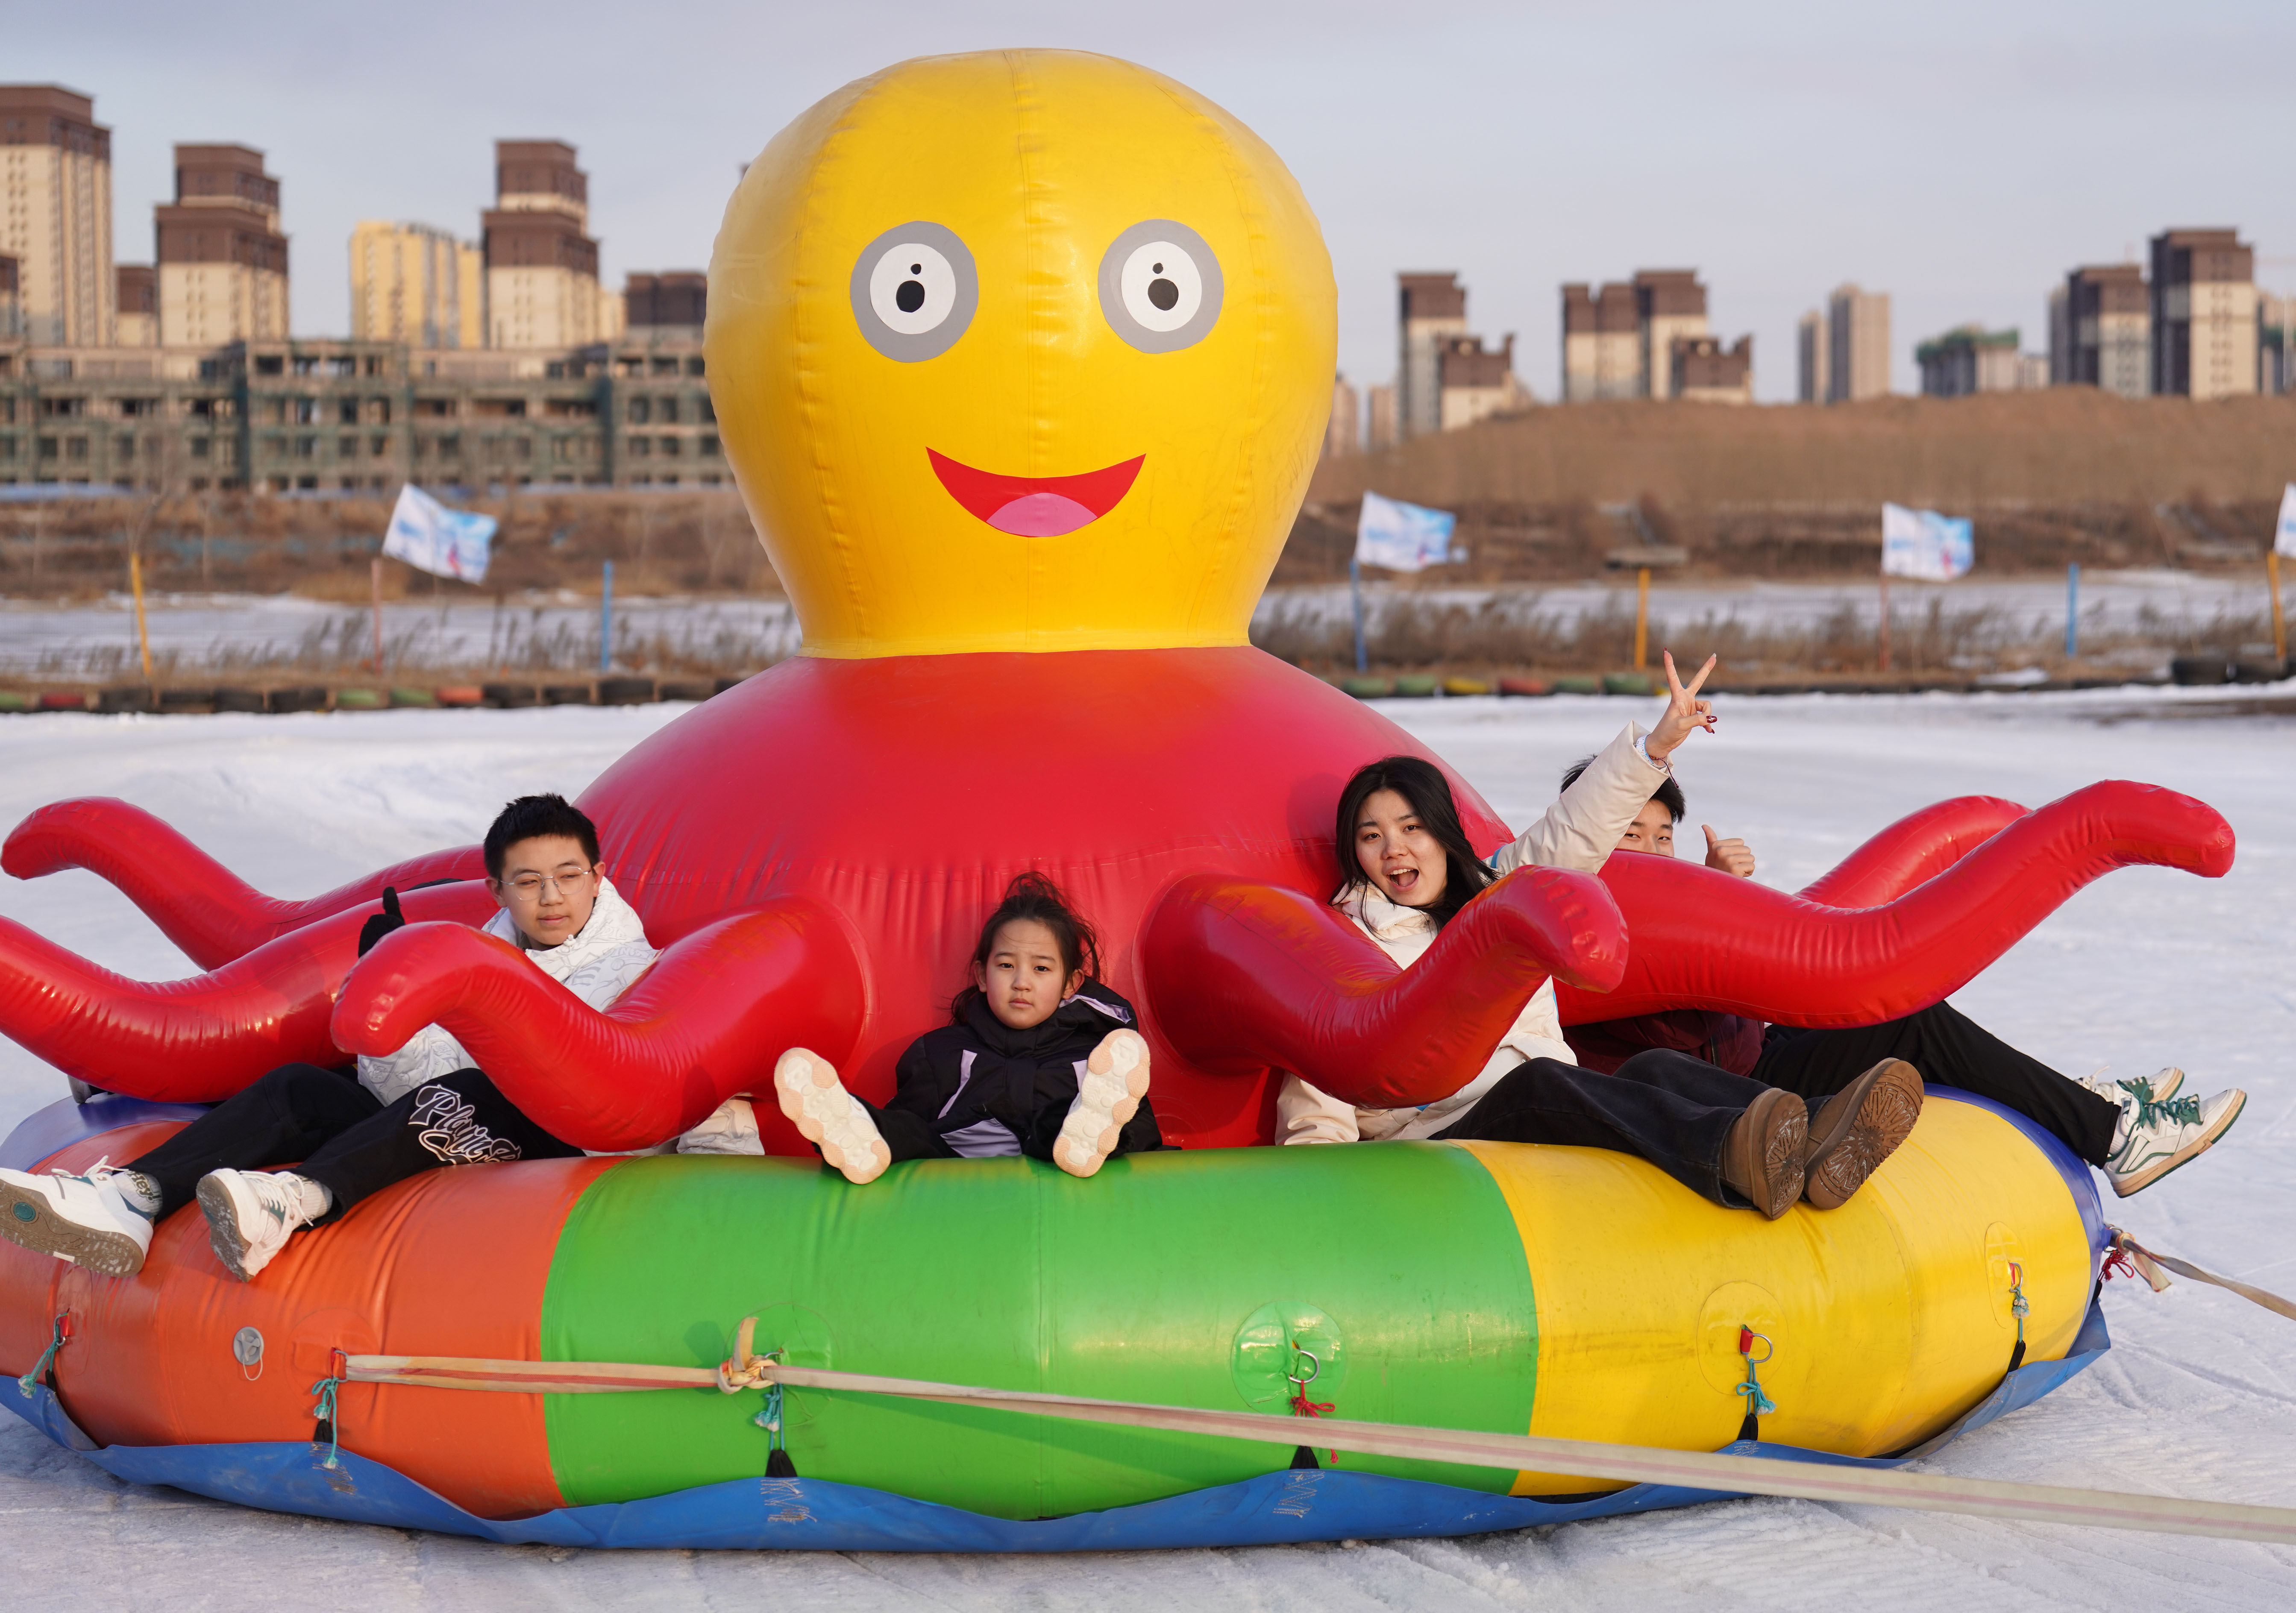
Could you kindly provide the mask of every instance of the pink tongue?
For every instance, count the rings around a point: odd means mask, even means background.
[[[1098,519],[1091,510],[1073,500],[1050,492],[1036,492],[1007,503],[988,519],[988,525],[1013,535],[1037,536],[1062,536],[1075,530]]]

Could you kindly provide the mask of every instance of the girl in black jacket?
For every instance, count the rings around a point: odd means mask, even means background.
[[[897,1160],[928,1158],[986,1158],[1022,1154],[1050,1160],[1074,1176],[1089,1177],[1110,1155],[1162,1147],[1147,1094],[1150,1055],[1130,1003],[1092,977],[1098,965],[1095,936],[1049,879],[1032,872],[1017,876],[980,933],[967,987],[952,1003],[952,1023],[919,1037],[897,1064],[897,1093],[882,1109],[849,1095],[827,1060],[804,1048],[792,1048],[777,1061],[774,1085],[782,1110],[850,1182],[865,1184]]]

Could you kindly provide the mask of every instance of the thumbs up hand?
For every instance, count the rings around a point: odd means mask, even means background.
[[[1742,838],[1719,839],[1710,825],[1701,824],[1709,843],[1705,866],[1741,877],[1751,877],[1755,871],[1756,859]]]

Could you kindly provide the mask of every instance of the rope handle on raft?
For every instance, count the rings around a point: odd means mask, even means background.
[[[1294,1357],[1292,1367],[1285,1372],[1286,1379],[1293,1387],[1293,1393],[1287,1404],[1290,1414],[1313,1419],[1327,1416],[1335,1410],[1335,1403],[1311,1401],[1307,1389],[1320,1375],[1322,1369],[1320,1358],[1294,1339],[1290,1342]],[[1312,1446],[1300,1446],[1305,1456],[1295,1460],[1295,1465],[1313,1466]],[[1337,1465],[1338,1452],[1326,1448],[1332,1464]],[[1308,1369],[1304,1377],[1299,1374],[1298,1367],[1303,1360]]]
[[[2101,1273],[2104,1280],[2119,1275],[2140,1275],[2156,1293],[2172,1286],[2165,1271],[2227,1290],[2264,1308],[2292,1320],[2296,1320],[2296,1302],[2230,1278],[2218,1275],[2178,1258],[2150,1251],[2120,1228],[2107,1226],[2112,1240]]]
[[[68,1312],[58,1315],[53,1321],[51,1340],[32,1368],[16,1380],[20,1394],[25,1398],[33,1397],[40,1380],[48,1374],[60,1350],[72,1337],[70,1316]]]
[[[1698,1489],[2296,1545],[2296,1510],[2041,1486],[1954,1476],[1558,1438],[1318,1418],[1318,1445],[1369,1455],[1516,1471],[1564,1473]],[[341,1380],[523,1393],[578,1393],[710,1388],[731,1394],[748,1388],[810,1388],[1279,1445],[1291,1444],[1291,1415],[1218,1411],[992,1388],[788,1365],[747,1349],[754,1327],[736,1334],[736,1356],[715,1368],[354,1355],[344,1357]]]

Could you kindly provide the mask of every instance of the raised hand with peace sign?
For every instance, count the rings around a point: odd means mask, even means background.
[[[1718,663],[1711,654],[1686,686],[1680,678],[1669,651],[1664,653],[1663,662],[1669,689],[1669,707],[1644,741],[1651,760],[1660,762],[1697,729],[1713,732],[1718,720],[1709,701],[1695,697]]]

